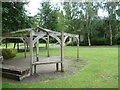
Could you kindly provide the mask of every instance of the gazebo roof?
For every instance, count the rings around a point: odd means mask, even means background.
[[[19,30],[10,32],[10,33],[3,34],[3,37],[14,37],[18,36],[16,37],[25,36],[29,36],[30,32],[31,31],[32,31],[36,34],[41,34],[46,33],[50,34],[48,33],[52,34],[56,34],[57,36],[61,35],[61,32],[59,32],[48,29],[40,27],[35,27],[31,28],[21,29]],[[74,34],[64,33],[65,36],[78,37],[78,35]]]

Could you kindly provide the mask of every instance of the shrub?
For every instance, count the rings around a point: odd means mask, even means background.
[[[78,44],[81,46],[87,46],[89,44],[85,41],[83,41]],[[77,46],[77,43],[75,42],[71,42],[66,44],[68,46]]]
[[[2,49],[2,55],[4,59],[7,59],[12,58],[16,56],[16,50],[14,49]]]
[[[105,38],[95,38],[91,39],[92,46],[93,45],[109,45],[109,40],[108,40]]]

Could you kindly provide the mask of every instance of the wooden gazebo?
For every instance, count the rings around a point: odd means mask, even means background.
[[[61,68],[62,73],[64,70],[64,51],[65,41],[66,41],[68,37],[74,38],[77,42],[77,58],[79,61],[79,35],[71,34],[62,32],[58,32],[47,29],[40,27],[36,27],[34,28],[29,28],[16,31],[11,32],[8,34],[3,35],[2,39],[1,37],[0,40],[1,42],[2,40],[7,38],[12,39],[20,39],[24,42],[25,50],[25,58],[26,56],[26,45],[29,45],[30,53],[30,75],[34,75],[32,74],[36,73],[36,65],[47,64],[51,64],[56,63],[56,67],[58,71],[58,66],[60,62]],[[50,56],[49,51],[49,38],[50,36],[56,39],[59,43],[61,47],[61,61],[51,62],[52,61],[48,62],[46,62],[42,63],[38,61],[40,61],[39,54],[39,39],[44,39],[46,41],[47,45],[47,54],[48,58]],[[34,45],[36,48],[36,60],[33,59],[33,49]]]

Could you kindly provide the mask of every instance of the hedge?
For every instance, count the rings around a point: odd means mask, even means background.
[[[2,55],[4,59],[9,59],[15,57],[17,52],[15,49],[2,49]]]

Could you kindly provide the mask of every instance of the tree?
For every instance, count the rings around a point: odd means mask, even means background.
[[[64,31],[65,33],[66,29],[65,18],[63,14],[63,11],[58,10],[57,15],[58,16],[57,21],[57,29],[55,30],[60,31]]]
[[[37,15],[37,18],[39,26],[41,26],[45,28],[51,29],[52,30],[56,30],[57,24],[57,12],[56,8],[53,8],[50,3],[51,2],[43,2],[41,5],[41,9],[39,9],[39,11]]]
[[[85,30],[84,30],[86,34],[88,41],[89,46],[91,46],[91,34],[93,31],[94,30],[93,27],[92,23],[94,22],[91,22],[95,20],[93,19],[97,16],[97,12],[99,8],[98,7],[97,3],[90,2],[86,2],[82,5],[84,5],[83,8],[83,9],[85,13],[84,18],[85,16],[84,20],[85,19],[84,21],[86,22],[85,28],[87,29]]]
[[[25,12],[27,11],[25,10],[24,5],[28,3],[18,2],[2,2],[2,10],[3,8],[2,13],[2,24],[3,28],[2,32],[7,32],[14,31],[20,29],[31,27],[31,23],[29,22],[30,20],[28,16],[27,16]]]
[[[106,2],[108,3],[104,3],[104,8],[108,13],[108,23],[109,31],[110,45],[114,44],[113,43],[113,32],[116,30],[112,28],[116,28],[112,25],[115,23],[116,19],[116,8],[118,4],[116,3],[118,2]]]

